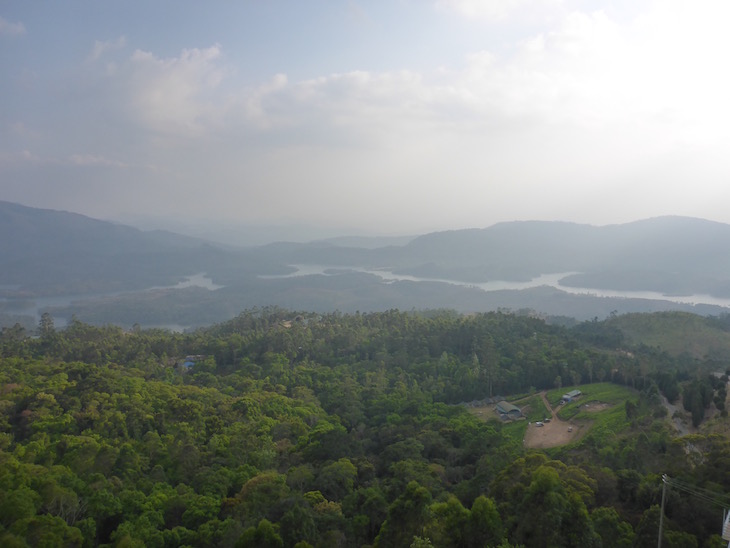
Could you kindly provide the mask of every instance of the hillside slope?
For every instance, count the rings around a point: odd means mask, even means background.
[[[667,294],[708,294],[720,297],[730,296],[730,226],[696,219],[669,217],[603,227],[544,221],[499,223],[488,228],[440,232],[419,236],[403,244],[374,247],[320,241],[305,244],[281,242],[253,248],[231,248],[163,231],[148,232],[67,212],[36,209],[0,201],[0,231],[7,237],[0,240],[0,325],[14,325],[20,313],[27,316],[23,323],[32,324],[43,309],[68,320],[75,313],[79,319],[96,323],[204,325],[230,318],[246,307],[277,305],[293,309],[359,311],[448,308],[467,313],[503,309],[533,311],[542,315],[587,319],[617,313],[681,310],[714,316],[727,310],[706,298],[701,305],[679,304],[653,296],[634,295],[598,296],[582,290],[576,295],[563,290],[568,286],[622,290],[647,290]],[[546,273],[565,273],[559,286],[500,287],[486,291],[472,284],[498,280],[525,282]],[[172,289],[150,293],[149,288],[174,285],[186,277],[205,272],[221,288],[214,292],[198,288]],[[38,297],[72,296],[74,301],[43,303],[29,313]],[[301,264],[314,266],[316,274],[282,277]],[[378,271],[392,271],[394,275],[378,276]]]
[[[220,251],[199,240],[161,231],[148,232],[67,212],[32,208],[0,201],[0,233],[8,236],[0,239],[0,254],[3,264],[0,274],[0,285],[16,286],[26,295],[49,295],[69,293],[88,293],[143,288],[158,284],[171,283],[183,276],[200,272],[201,265],[221,255]]]
[[[644,345],[658,348],[674,356],[683,355],[698,359],[710,359],[730,361],[730,325],[727,317],[710,318],[684,312],[674,311],[649,314],[632,313],[618,316],[605,321],[607,328],[617,329],[622,333],[628,346]]]
[[[560,222],[518,222],[502,223],[483,229],[442,232],[421,236],[402,248],[396,261],[399,271],[416,275],[480,282],[492,280],[527,280],[544,273],[573,272],[561,282],[568,286],[624,290],[651,290],[673,295],[704,293],[720,297],[730,297],[730,225],[686,217],[661,217],[625,224],[600,227]],[[381,263],[393,258],[383,254]]]

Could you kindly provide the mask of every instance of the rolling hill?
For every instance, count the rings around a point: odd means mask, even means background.
[[[465,313],[501,309],[523,310],[547,316],[566,316],[583,319],[635,312],[679,310],[715,316],[729,309],[713,304],[681,304],[661,297],[626,294],[598,296],[582,290],[571,292],[570,287],[608,289],[621,292],[652,291],[670,296],[703,294],[730,298],[730,225],[682,217],[666,217],[602,227],[570,223],[537,221],[500,223],[487,228],[436,232],[405,240],[381,240],[390,245],[364,245],[357,239],[295,243],[280,242],[257,247],[237,248],[161,231],[144,231],[72,213],[32,208],[0,201],[0,229],[7,237],[0,240],[0,313],[3,325],[12,324],[36,302],[35,318],[42,309],[68,319],[73,313],[84,322],[130,324],[199,326],[231,318],[245,308],[274,305],[298,310],[331,311],[449,308]],[[221,288],[175,287],[182,279],[205,272]],[[543,274],[558,274],[560,285],[523,284]],[[319,274],[297,275],[294,265],[312,265]],[[513,282],[502,287],[475,287],[497,279]],[[70,296],[50,303],[43,298]]]

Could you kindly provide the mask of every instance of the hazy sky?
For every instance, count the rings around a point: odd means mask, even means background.
[[[448,228],[483,227],[502,220],[541,219],[608,224],[667,214],[688,215],[730,222],[730,75],[728,69],[730,1],[618,1],[541,0],[197,1],[181,0],[17,1],[0,2],[0,199],[119,220],[150,218],[320,225],[347,233],[415,233]]]

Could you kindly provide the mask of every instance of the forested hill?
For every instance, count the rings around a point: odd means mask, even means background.
[[[556,222],[517,222],[497,224],[487,228],[433,233],[375,248],[380,241],[345,239],[306,243],[281,242],[253,248],[234,248],[166,232],[147,232],[70,213],[36,209],[0,201],[0,229],[5,236],[0,243],[0,327],[20,323],[29,329],[43,312],[49,312],[61,323],[74,317],[95,324],[197,327],[230,319],[241,310],[257,306],[275,306],[324,312],[451,308],[466,313],[503,309],[532,310],[544,316],[604,318],[614,311],[621,313],[678,310],[716,316],[728,310],[730,291],[730,226],[691,218],[667,217],[626,224],[600,227]],[[624,291],[650,291],[656,295],[626,294],[599,296],[591,294],[591,288]],[[519,285],[542,275],[552,275],[552,285]],[[209,286],[186,283],[190,278],[206,274]],[[673,302],[660,295],[691,295],[685,303]],[[486,290],[477,283],[496,282]]]
[[[94,293],[145,288],[156,285],[174,283],[186,274],[195,274],[207,262],[220,260],[223,253],[202,241],[163,231],[144,232],[132,227],[107,222],[68,212],[31,208],[12,203],[0,201],[0,232],[5,236],[0,239],[0,255],[3,267],[0,271],[0,286],[17,287],[21,296],[56,295]]]
[[[723,364],[663,353],[644,345],[629,345],[616,330],[600,321],[572,331],[531,318],[498,313],[463,316],[451,312],[344,314],[293,313],[278,308],[246,311],[231,321],[188,334],[91,326],[75,321],[60,331],[45,317],[39,338],[29,338],[19,327],[3,330],[0,339],[0,546],[401,547],[532,546],[656,546],[663,473],[704,492],[704,500],[669,491],[664,522],[664,546],[720,546],[720,509],[707,502],[708,493],[721,500],[730,487],[726,464],[730,454],[728,437],[709,434],[725,423],[725,382],[710,374]],[[531,422],[549,415],[540,391],[558,415],[583,433],[567,445],[544,451],[531,450],[522,445]],[[691,436],[680,437],[659,395],[681,407],[680,394],[698,426]],[[485,404],[489,395],[506,397],[522,406],[526,419],[505,424]],[[559,406],[560,395],[572,388],[581,388],[584,400]],[[478,404],[491,415],[473,413]]]
[[[410,242],[394,257],[387,257],[405,271],[433,277],[480,282],[496,279],[511,280],[526,280],[550,272],[572,272],[579,273],[562,280],[565,285],[623,290],[650,290],[675,294],[707,293],[718,296],[730,296],[730,225],[686,217],[660,217],[620,225],[596,226],[557,222],[505,222],[482,229],[448,231],[424,235]]]

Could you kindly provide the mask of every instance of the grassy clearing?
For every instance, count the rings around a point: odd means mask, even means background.
[[[597,426],[621,429],[628,424],[625,411],[625,401],[637,399],[637,393],[632,389],[610,383],[596,383],[587,385],[563,388],[550,391],[547,395],[549,401],[554,407],[558,404],[562,395],[574,389],[579,389],[582,393],[581,397],[572,402],[560,406],[558,415],[562,420],[583,421],[591,421]],[[596,412],[585,408],[589,404],[602,403],[608,404],[606,408]]]
[[[584,425],[592,431],[608,432],[615,435],[628,427],[630,422],[626,419],[625,401],[630,400],[635,401],[638,395],[633,389],[609,383],[596,383],[586,385],[565,387],[548,391],[546,396],[551,406],[557,411],[558,417],[562,420]],[[502,431],[517,442],[522,443],[528,428],[528,423],[542,420],[551,416],[550,410],[546,408],[540,395],[536,394],[518,399],[510,398],[508,399],[520,407],[525,415],[525,420],[502,423],[490,407],[488,414],[480,408],[470,409],[471,413],[485,420],[494,420],[501,424]],[[573,402],[559,406],[562,395],[574,389],[580,389],[583,395]],[[587,409],[585,404],[590,404]],[[600,403],[606,406],[596,405]],[[576,440],[576,444],[581,442]]]
[[[551,417],[551,413],[549,409],[546,408],[540,395],[536,394],[517,403],[520,406],[527,421],[531,422],[538,421]]]
[[[524,438],[528,427],[528,420],[520,420],[518,421],[504,423],[502,428],[502,432],[506,434],[516,442],[522,444]]]
[[[524,397],[513,402],[522,409],[525,419],[517,421],[504,423],[502,431],[508,435],[517,442],[522,443],[528,427],[528,423],[542,420],[547,417],[551,417],[551,412],[546,408],[540,394]]]

